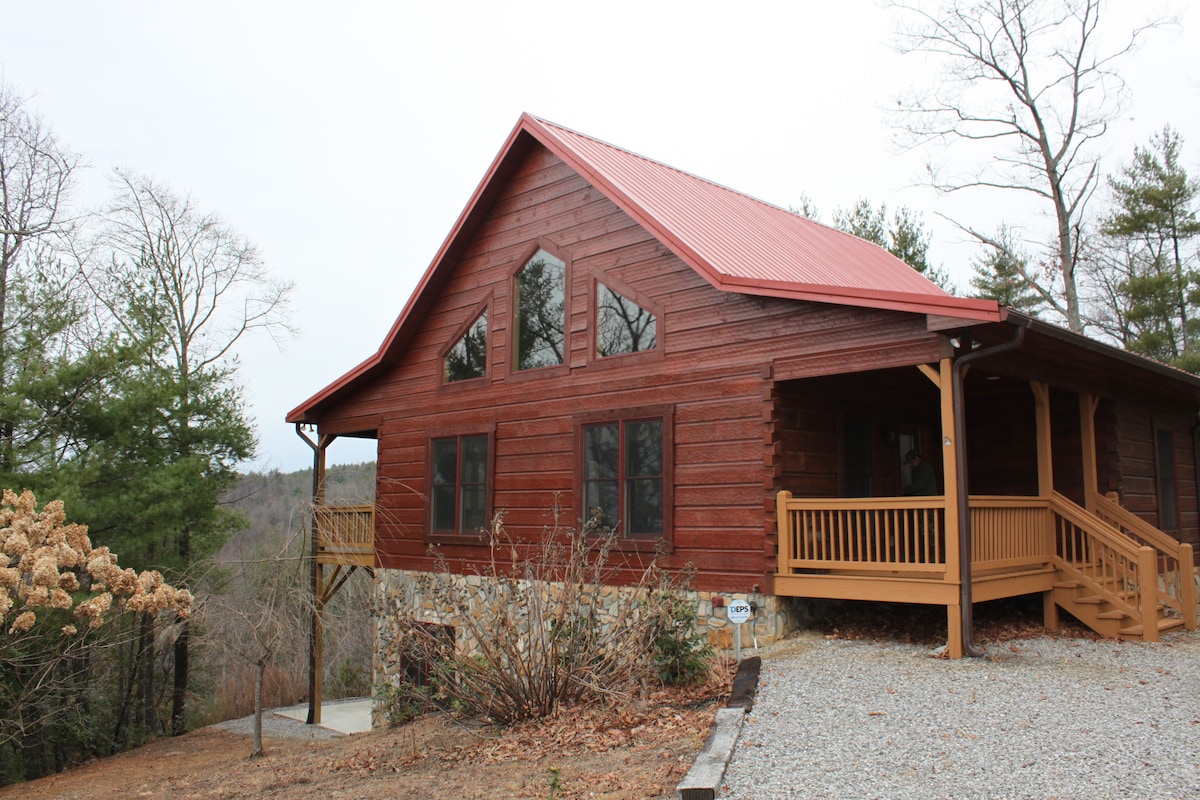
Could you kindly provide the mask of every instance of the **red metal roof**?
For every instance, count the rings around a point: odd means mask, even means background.
[[[395,356],[454,263],[453,255],[485,215],[498,188],[534,141],[541,144],[578,172],[718,289],[731,292],[939,315],[981,322],[1002,320],[1005,312],[996,302],[953,297],[877,245],[820,224],[786,210],[528,114],[521,117],[378,351],[372,356],[288,414],[288,422],[311,421],[309,412]]]
[[[999,321],[1001,314],[997,302],[953,297],[877,245],[810,220],[789,211],[528,114],[521,120],[540,141],[605,192],[622,208],[720,289],[749,294],[766,294],[861,306],[890,308],[982,320]]]

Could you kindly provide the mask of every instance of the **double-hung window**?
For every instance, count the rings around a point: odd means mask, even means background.
[[[486,528],[488,520],[488,491],[490,436],[486,434],[435,437],[430,443],[430,531],[435,534],[471,534]]]
[[[580,425],[582,507],[584,519],[598,528],[618,531],[626,538],[657,538],[668,534],[670,510],[670,419],[668,415],[646,416],[637,415],[623,418],[586,422]]]

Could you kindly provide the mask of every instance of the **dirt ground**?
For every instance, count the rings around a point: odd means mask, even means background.
[[[718,709],[727,700],[734,669],[731,660],[703,686],[661,692],[635,708],[571,710],[545,722],[523,724],[506,730],[457,724],[442,716],[425,717],[406,726],[322,741],[266,739],[267,757],[249,761],[250,738],[207,727],[180,738],[161,739],[137,750],[87,764],[63,774],[0,789],[0,800],[113,800],[270,797],[285,800],[407,800],[465,800],[477,798],[644,800],[675,797],[675,789],[701,750]],[[846,603],[808,635],[819,638],[878,639],[937,644],[945,637],[945,609],[892,604]],[[1040,597],[1035,597],[982,604],[976,614],[976,631],[981,641],[1002,641],[1042,635]],[[1062,635],[1094,637],[1089,630],[1067,624]],[[784,652],[804,639],[777,643]]]
[[[399,728],[377,730],[324,741],[266,740],[267,756],[250,761],[250,738],[207,727],[182,737],[160,740],[133,751],[96,761],[55,776],[0,789],[0,800],[107,800],[270,797],[285,800],[383,799],[462,800],[468,798],[602,798],[606,800],[670,798],[702,747],[718,708],[726,699],[729,685],[718,678],[704,688],[660,693],[639,708],[572,710],[546,722],[522,724],[506,730],[454,722],[444,716],[429,716]]]

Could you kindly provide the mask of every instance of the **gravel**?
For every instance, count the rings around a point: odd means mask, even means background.
[[[1200,798],[1200,631],[1172,634],[1155,644],[1048,637],[985,644],[985,658],[954,661],[932,658],[930,647],[889,642],[828,640],[811,633],[789,642],[789,652],[765,654],[755,707],[747,718],[724,779],[723,800],[771,800],[786,798],[1089,798]]]

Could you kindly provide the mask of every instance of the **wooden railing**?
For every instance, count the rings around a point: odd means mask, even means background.
[[[779,566],[781,573],[809,570],[846,570],[887,573],[901,571],[909,573],[928,573],[931,578],[942,578],[946,571],[944,517],[944,497],[880,498],[795,498],[784,490],[779,494],[777,503],[780,537]]]
[[[352,506],[321,506],[316,509],[317,537],[317,552],[318,560],[325,563],[347,563],[373,567],[374,551],[374,506],[370,505]]]
[[[1049,503],[1036,497],[992,496],[972,496],[969,500],[972,540],[972,570],[974,574],[1044,565],[1049,563],[1054,547],[1051,531]]]
[[[1143,638],[1156,639],[1161,603],[1178,613],[1187,628],[1196,628],[1196,593],[1191,567],[1192,551],[1103,497],[1092,514],[1057,492],[1047,498],[974,496],[969,499],[972,537],[972,574],[976,580],[1011,579],[1053,571],[1079,589],[1079,603],[1110,603],[1097,617],[1112,619],[1128,618],[1121,627],[1134,630],[1141,624]],[[797,498],[782,490],[777,497],[779,542],[778,573],[781,577],[834,572],[848,579],[892,577],[912,581],[943,581],[958,570],[946,564],[945,497],[835,498]],[[1014,581],[1013,588],[1031,589]]]
[[[1194,630],[1197,626],[1197,602],[1192,545],[1180,543],[1119,505],[1114,496],[1096,495],[1092,497],[1094,514],[1140,544],[1156,550],[1157,570],[1159,574],[1160,600],[1182,617],[1186,628]]]
[[[1056,549],[1056,566],[1069,577],[1082,584],[1148,630],[1153,626],[1157,631],[1159,592],[1155,549],[1140,544],[1055,491],[1050,498]]]

